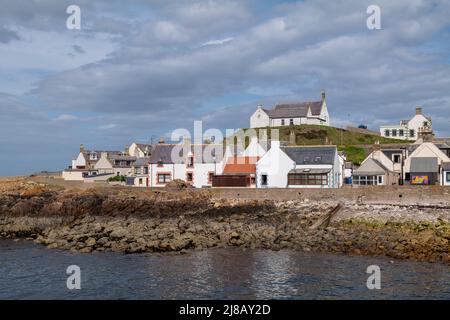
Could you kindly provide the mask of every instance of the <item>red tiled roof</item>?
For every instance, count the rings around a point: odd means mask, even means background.
[[[229,158],[224,168],[223,174],[255,174],[256,172],[256,163],[259,159],[259,157],[244,157],[234,156],[236,157]]]

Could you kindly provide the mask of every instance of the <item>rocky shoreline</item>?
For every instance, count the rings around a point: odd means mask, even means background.
[[[375,205],[343,201],[343,208],[325,225],[317,227],[319,222],[327,218],[330,211],[338,202],[294,201],[215,199],[209,191],[184,190],[177,192],[153,192],[111,188],[107,189],[77,190],[60,188],[29,182],[22,182],[16,186],[0,192],[0,238],[24,238],[54,248],[87,253],[97,251],[112,251],[128,253],[153,252],[177,252],[234,246],[275,250],[286,249],[319,252],[338,252],[355,255],[381,255],[402,259],[450,263],[450,209],[445,205]]]

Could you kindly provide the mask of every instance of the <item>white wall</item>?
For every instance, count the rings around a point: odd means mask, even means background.
[[[266,127],[270,125],[269,116],[261,109],[263,108],[258,107],[258,108],[251,117],[250,120],[250,128],[255,128]]]
[[[83,171],[63,171],[62,173],[62,177],[64,180],[73,181],[84,181],[84,179],[82,175],[83,173]]]
[[[272,141],[271,149],[257,162],[256,167],[256,183],[258,188],[268,187],[271,188],[287,188],[287,175],[289,171],[295,168],[295,162],[286,155],[279,147],[279,141]],[[267,186],[262,186],[261,182],[261,175],[268,175]]]
[[[75,169],[80,166],[86,166],[86,160],[82,152],[81,151],[75,160],[76,161],[72,161],[72,168]]]

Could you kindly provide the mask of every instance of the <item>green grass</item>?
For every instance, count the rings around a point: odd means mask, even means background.
[[[363,161],[366,156],[366,150],[365,146],[373,145],[377,141],[381,144],[404,144],[409,142],[407,141],[383,137],[374,134],[354,132],[339,128],[314,125],[298,125],[294,126],[273,127],[261,128],[256,128],[258,135],[261,130],[265,130],[268,138],[271,139],[272,135],[271,129],[279,129],[279,139],[282,141],[290,141],[290,132],[293,131],[295,135],[295,145],[336,145],[339,151],[345,151],[347,155],[347,160],[359,165]],[[246,139],[246,146],[248,146],[249,141]],[[246,129],[241,129],[245,131]]]

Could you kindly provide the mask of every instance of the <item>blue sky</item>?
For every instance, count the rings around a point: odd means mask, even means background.
[[[120,150],[134,141],[149,142],[151,137],[167,135],[175,128],[192,129],[194,120],[204,120],[204,127],[221,129],[247,127],[250,116],[259,103],[271,108],[276,102],[319,99],[322,87],[327,93],[327,101],[333,126],[365,124],[376,130],[380,124],[392,123],[413,116],[415,106],[422,105],[427,116],[432,116],[434,129],[439,136],[450,136],[450,1],[442,0],[327,1],[323,0],[288,1],[226,0],[178,1],[156,0],[117,1],[5,0],[0,13],[0,144],[2,151],[0,175],[17,175],[43,170],[59,170],[69,165],[81,142],[89,148]],[[67,30],[66,25],[66,7],[71,4],[79,5],[82,13],[81,30]],[[367,30],[366,25],[366,9],[372,3],[381,7],[382,30]]]

